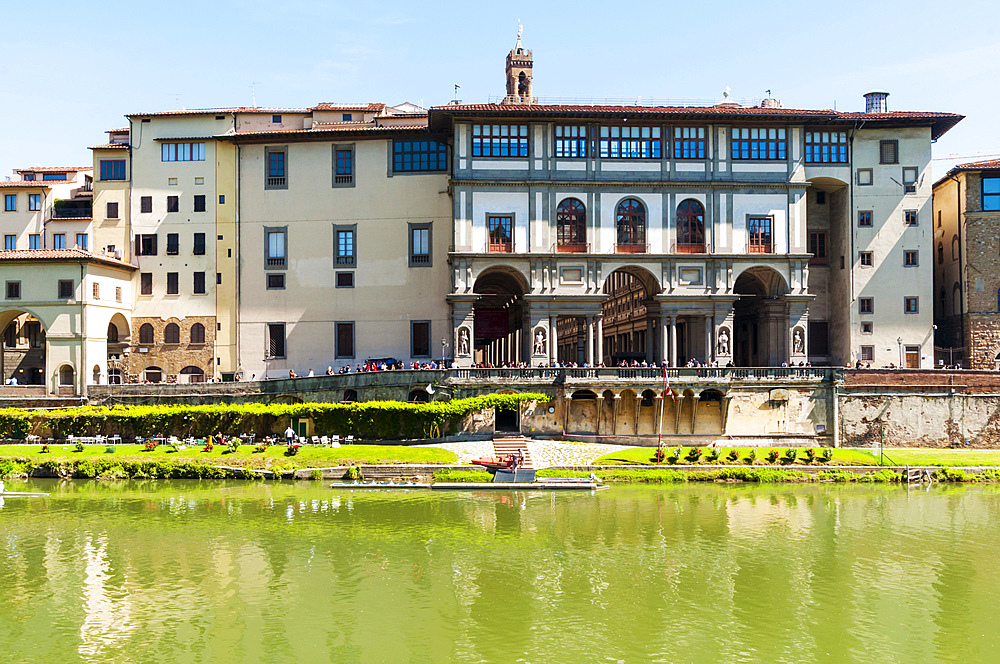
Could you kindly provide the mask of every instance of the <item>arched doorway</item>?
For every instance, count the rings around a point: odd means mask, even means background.
[[[417,388],[410,391],[408,395],[407,401],[413,403],[427,403],[430,399],[428,392],[422,388]]]
[[[185,383],[201,383],[205,382],[205,372],[199,367],[191,365],[193,366],[187,366],[181,369],[180,374],[180,382]]]
[[[120,313],[115,313],[109,322],[107,332],[106,356],[107,360],[107,384],[121,384],[125,381],[125,377],[128,373],[127,362],[130,338],[130,326],[128,320]]]
[[[16,385],[45,385],[46,341],[46,332],[41,322],[34,315],[22,310],[0,311],[0,327],[3,331],[3,341],[0,345],[0,374],[5,384],[16,380]]]
[[[788,287],[783,277],[771,268],[757,266],[742,272],[736,280],[733,291],[740,297],[734,304],[734,363],[738,366],[778,366],[788,360],[787,338],[788,320],[784,296],[788,293]]]
[[[656,331],[658,327],[659,305],[653,298],[661,290],[655,276],[643,268],[635,267],[624,267],[613,271],[606,279],[603,288],[605,299],[602,305],[602,345],[604,362],[608,366],[646,362],[648,364],[660,361],[662,353]]]
[[[517,363],[522,356],[522,332],[524,328],[524,294],[527,286],[521,275],[502,269],[492,269],[477,277],[473,291],[478,295],[474,305],[474,327],[473,362],[480,365],[498,366]]]

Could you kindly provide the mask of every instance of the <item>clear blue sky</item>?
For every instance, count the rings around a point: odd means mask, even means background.
[[[185,0],[162,3],[51,1],[40,4],[20,2],[5,7],[0,62],[4,93],[0,107],[0,178],[23,166],[90,164],[89,146],[105,142],[104,131],[125,125],[124,113],[187,108],[250,105],[253,84],[258,106],[303,107],[326,101],[442,104],[451,99],[456,82],[465,102],[484,102],[504,92],[504,57],[513,44],[520,19],[525,46],[535,52],[535,95],[545,98],[717,98],[728,85],[736,98],[763,97],[768,89],[788,107],[863,110],[862,94],[873,87],[890,90],[889,109],[960,112],[968,117],[935,145],[934,178],[940,177],[955,161],[947,155],[999,155],[1000,6],[993,0],[972,0],[955,5],[923,0],[818,2],[777,0],[765,3],[706,0],[694,3],[519,2],[505,3],[382,0],[378,2]]]

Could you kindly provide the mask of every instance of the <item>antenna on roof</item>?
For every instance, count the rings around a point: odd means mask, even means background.
[[[181,93],[167,93],[168,95],[173,96],[174,96],[175,100],[175,110],[181,110],[180,101]]]
[[[255,85],[260,82],[250,82],[251,95],[252,99],[251,100],[251,107],[256,108],[255,91]]]

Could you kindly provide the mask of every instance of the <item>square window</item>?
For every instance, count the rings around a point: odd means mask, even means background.
[[[285,323],[267,323],[267,340],[266,357],[271,358],[284,358],[286,354],[285,333]]]
[[[858,299],[859,307],[859,314],[874,314],[874,298],[870,297],[862,297]]]
[[[996,211],[1000,210],[1000,176],[996,177],[982,177],[981,181],[982,193],[981,207],[983,211]]]
[[[193,244],[193,255],[204,255],[206,252],[206,233],[194,233]]]
[[[429,357],[431,345],[431,321],[411,321],[411,357]]]
[[[28,206],[29,211],[41,211],[41,194],[28,194]]]
[[[4,239],[5,251],[13,251],[17,249],[16,244],[17,236],[13,234],[5,234]]]
[[[206,294],[206,285],[205,272],[193,272],[193,294]]]
[[[177,186],[178,184],[178,178],[168,178],[168,186]]]
[[[868,335],[873,334],[873,322],[869,321],[865,321],[861,323],[861,334],[865,334]]]
[[[337,272],[335,275],[335,288],[354,288],[354,272]]]
[[[204,177],[195,177],[194,180],[194,184],[197,185],[204,185],[205,181]]]
[[[869,251],[863,251],[859,253],[859,263],[861,267],[873,267],[873,253]]]
[[[904,210],[904,224],[908,226],[914,226],[918,225],[918,218],[916,210]]]
[[[858,227],[873,227],[873,211],[858,211]]]
[[[206,211],[206,195],[194,195],[194,212],[202,212]]]
[[[919,298],[915,296],[908,296],[904,298],[904,314],[915,314],[919,313]]]
[[[179,212],[179,196],[167,196],[167,212]]]
[[[177,295],[179,292],[179,273],[175,272],[168,272],[166,276],[167,278],[167,295]]]
[[[88,250],[89,244],[89,238],[88,234],[84,233],[76,233],[76,247],[80,249]]]
[[[348,122],[352,120],[352,114],[348,113],[343,113],[342,116],[342,121],[344,122]]]
[[[898,164],[898,140],[893,139],[891,140],[880,140],[880,164]]]
[[[141,196],[140,199],[140,213],[152,213],[152,196]]]
[[[166,255],[179,255],[179,234],[175,233],[167,233],[167,242]]]
[[[41,250],[41,234],[29,234],[29,250]]]
[[[135,254],[139,256],[148,256],[157,255],[157,234],[137,234],[135,237]]]
[[[875,358],[874,345],[864,345],[860,347],[860,360],[866,362],[874,362]]]
[[[918,168],[914,167],[904,167],[902,170],[902,180],[904,185],[915,185],[917,181],[918,173]]]
[[[100,180],[114,180],[121,181],[126,179],[125,174],[125,166],[126,162],[123,158],[122,160],[100,160]]]
[[[106,205],[106,218],[111,219],[119,219],[119,202],[108,202]]]
[[[58,280],[58,297],[61,299],[69,299],[73,297],[74,293],[74,280]]]
[[[266,275],[266,289],[285,289],[285,273],[271,273]]]
[[[6,299],[20,299],[21,295],[21,281],[6,281]]]
[[[66,237],[64,233],[57,233],[53,235],[53,249],[66,249]]]
[[[17,210],[17,194],[6,194],[5,197],[5,212],[13,212]]]
[[[873,183],[873,169],[857,169],[857,182],[858,186],[871,186]]]
[[[904,250],[903,263],[904,267],[915,267],[919,265],[919,252],[916,250]]]
[[[152,273],[146,272],[140,273],[140,295],[152,295],[153,291],[153,277]]]
[[[354,322],[335,322],[335,343],[336,341],[335,356],[338,359],[342,359],[352,358],[355,356],[354,341]]]
[[[282,121],[282,115],[278,114],[274,114],[273,116],[272,114],[272,123],[281,123]]]

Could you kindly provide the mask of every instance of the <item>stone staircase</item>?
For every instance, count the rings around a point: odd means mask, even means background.
[[[502,455],[515,454],[522,453],[524,461],[520,467],[528,469],[533,469],[534,467],[528,444],[531,440],[529,438],[519,435],[494,435],[493,442],[495,454],[498,458]]]

